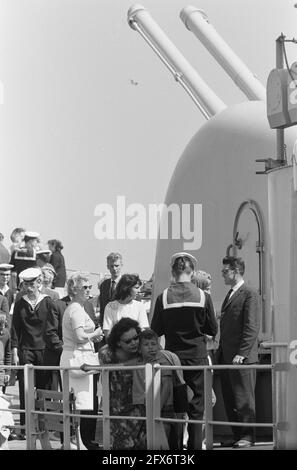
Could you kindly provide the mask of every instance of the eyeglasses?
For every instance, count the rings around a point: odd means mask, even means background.
[[[137,335],[127,340],[120,340],[123,342],[128,345],[129,344],[133,341],[137,341],[139,339],[139,335]]]
[[[234,269],[229,268],[225,268],[220,271],[224,274],[227,274],[229,272],[234,271]]]
[[[84,285],[86,286],[82,286],[82,287],[84,290],[91,289],[92,289],[92,285]]]

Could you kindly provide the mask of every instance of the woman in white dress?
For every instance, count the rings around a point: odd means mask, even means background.
[[[112,328],[121,318],[128,317],[138,322],[141,329],[149,328],[148,318],[144,304],[136,300],[141,286],[141,280],[137,274],[124,274],[118,282],[115,293],[115,300],[108,303],[105,308],[104,312],[103,329],[105,336],[107,336]]]
[[[60,366],[67,367],[73,366],[72,360],[80,356],[84,356],[89,351],[94,353],[94,342],[100,341],[103,337],[102,331],[100,327],[96,329],[94,323],[84,309],[84,304],[88,298],[89,290],[91,287],[89,279],[86,273],[77,272],[68,279],[67,286],[68,292],[72,299],[64,312],[62,324],[63,350],[60,361]],[[76,408],[79,410],[89,410],[93,409],[93,375],[87,375],[77,374],[77,370],[69,373],[69,389],[73,388],[76,399]]]

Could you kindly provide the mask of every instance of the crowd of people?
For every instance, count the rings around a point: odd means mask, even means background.
[[[169,262],[172,279],[170,285],[156,297],[151,323],[144,305],[139,300],[139,291],[142,284],[138,274],[123,273],[123,260],[120,253],[114,252],[107,255],[107,268],[111,275],[100,284],[96,311],[90,296],[91,285],[89,274],[77,271],[67,278],[62,243],[58,240],[48,240],[48,250],[41,249],[39,234],[18,228],[11,235],[12,245],[8,256],[0,242],[0,365],[72,366],[81,363],[81,373],[69,372],[69,387],[74,389],[77,409],[84,415],[96,414],[104,399],[102,395],[101,378],[90,358],[97,357],[97,364],[141,365],[148,362],[164,365],[200,366],[212,364],[214,360],[221,364],[252,364],[257,362],[257,338],[260,326],[260,311],[258,294],[244,283],[244,262],[241,258],[227,257],[223,259],[222,273],[225,284],[231,287],[223,303],[220,315],[220,343],[215,357],[208,351],[218,332],[218,324],[210,293],[211,275],[198,269],[197,260],[192,254],[182,252],[173,254]],[[111,449],[146,449],[146,423],[138,417],[145,417],[145,381],[142,369],[110,370],[109,388],[110,416],[131,416],[136,419],[111,419]],[[161,370],[161,417],[176,419],[187,416],[191,420],[202,420],[204,412],[204,370],[187,369],[183,371]],[[248,368],[222,371],[221,378],[222,390],[228,421],[255,422],[255,371]],[[190,422],[186,429],[181,422],[158,422],[158,434],[163,440],[162,449],[181,450],[185,445],[189,451],[202,449],[203,435],[203,424]],[[59,371],[37,370],[34,375],[36,388],[58,390],[63,387]],[[85,447],[90,450],[100,449],[95,438],[97,420],[83,416],[80,421],[80,436]],[[249,426],[233,426],[234,439],[221,445],[237,447],[248,447],[254,444],[253,428]],[[188,406],[181,412],[174,406],[174,387],[177,380],[188,387]],[[21,369],[18,374],[20,408],[25,409],[24,376]],[[0,383],[4,393],[10,379],[9,370],[0,370]],[[21,434],[16,437],[12,431],[10,438],[25,439],[25,415],[20,413]],[[165,347],[161,346],[160,337],[165,338]]]

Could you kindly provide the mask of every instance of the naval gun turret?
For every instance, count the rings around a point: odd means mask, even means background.
[[[222,258],[226,253],[241,256],[246,262],[245,281],[258,289],[262,303],[262,320],[260,340],[271,348],[274,361],[278,364],[279,372],[273,372],[273,405],[274,441],[277,448],[297,448],[297,413],[296,398],[297,380],[296,367],[289,362],[290,346],[297,336],[296,287],[297,259],[297,193],[294,184],[291,157],[297,136],[296,129],[292,127],[284,133],[284,129],[271,130],[267,117],[265,88],[225,43],[210,24],[205,14],[193,7],[187,7],[181,11],[181,17],[188,28],[194,32],[250,100],[227,107],[220,105],[211,112],[203,113],[207,120],[197,131],[186,147],[177,164],[168,187],[162,218],[172,216],[174,207],[190,207],[187,223],[195,230],[182,231],[178,238],[170,229],[166,238],[158,237],[154,270],[155,278],[152,303],[152,309],[156,296],[170,283],[170,270],[169,261],[173,252],[189,251],[197,257],[200,268],[212,274],[212,295],[216,309],[219,311],[225,292],[220,270]],[[137,5],[129,10],[128,17],[130,25],[143,30],[148,17],[143,7]],[[159,41],[159,31],[150,29],[151,40],[159,45],[158,54],[168,58],[166,43]],[[195,210],[199,206],[199,224],[195,223]],[[258,171],[260,161],[265,162],[265,171]],[[198,98],[201,103],[207,102],[207,94]],[[187,79],[185,70],[182,78]]]

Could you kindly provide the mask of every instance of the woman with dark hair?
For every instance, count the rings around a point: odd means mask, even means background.
[[[127,317],[137,321],[142,329],[149,327],[148,319],[145,307],[142,303],[136,300],[141,284],[141,280],[137,274],[124,274],[118,282],[115,293],[115,299],[107,304],[104,313],[103,330],[106,337],[114,325],[122,318]]]
[[[130,318],[123,318],[113,326],[108,337],[107,344],[99,350],[99,355],[100,363],[107,364],[137,364],[139,356],[139,336],[141,329],[137,321]],[[145,404],[133,404],[134,391],[133,384],[135,377],[134,370],[115,370],[110,372],[109,380],[110,392],[110,415],[136,416],[134,417],[145,416]],[[110,424],[111,444],[111,449],[116,450],[133,449],[137,450],[142,449],[146,449],[146,426],[144,421],[136,420],[111,420]]]
[[[139,336],[141,329],[139,323],[133,319],[126,317],[128,318],[123,318],[114,325],[107,340],[107,345],[99,351],[99,354],[104,363],[114,363],[125,362],[133,358],[138,356]]]
[[[53,283],[53,287],[58,291],[61,299],[65,294],[64,288],[66,281],[66,272],[64,256],[62,255],[61,251],[63,248],[62,242],[56,239],[48,240],[48,247],[52,253],[49,261],[52,265],[56,272],[56,276]]]

